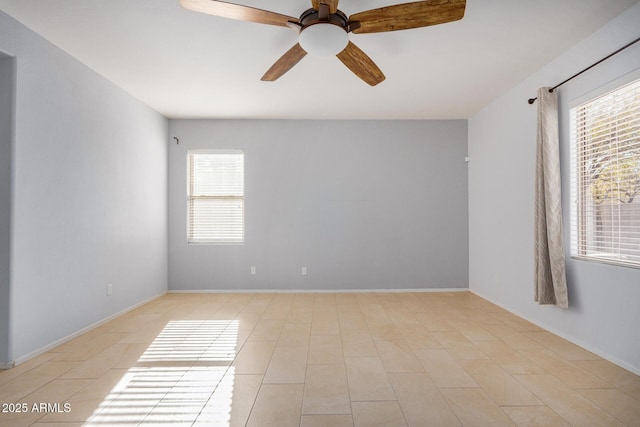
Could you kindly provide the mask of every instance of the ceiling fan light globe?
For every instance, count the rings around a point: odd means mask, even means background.
[[[349,41],[348,33],[340,26],[330,23],[318,23],[307,27],[303,29],[299,36],[299,42],[302,48],[308,53],[314,55],[327,57],[336,55],[342,51],[347,45]]]

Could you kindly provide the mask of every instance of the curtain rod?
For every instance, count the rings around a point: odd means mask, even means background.
[[[587,71],[603,62],[634,44],[640,41],[640,36],[634,40],[605,57],[584,69],[565,80],[548,90],[551,94],[554,90]],[[537,98],[530,98],[528,101],[529,104],[533,104],[537,99]]]

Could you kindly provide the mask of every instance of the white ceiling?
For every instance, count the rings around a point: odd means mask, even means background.
[[[296,66],[276,82],[261,82],[260,77],[277,59],[297,41],[297,33],[286,28],[230,20],[183,10],[177,0],[0,0],[0,8],[159,112],[170,118],[424,119],[466,118],[639,0],[467,0],[466,14],[462,21],[430,27],[378,34],[350,34],[350,39],[369,55],[385,73],[386,80],[373,88],[359,80],[336,58],[319,58],[308,55]],[[268,2],[257,0],[233,0],[239,3],[296,17],[310,6],[310,0],[289,0],[285,2]],[[394,0],[342,0],[339,7],[346,15],[404,1]]]

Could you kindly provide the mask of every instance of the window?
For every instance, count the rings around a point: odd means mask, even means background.
[[[196,150],[187,152],[188,172],[188,243],[242,243],[244,239],[244,155],[242,151],[236,150]]]
[[[640,267],[640,80],[631,83],[577,106],[571,110],[572,168],[572,248],[572,256]]]

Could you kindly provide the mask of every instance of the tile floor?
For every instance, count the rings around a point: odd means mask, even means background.
[[[178,426],[504,426],[640,426],[640,377],[505,311],[468,292],[453,293],[255,294],[168,294],[10,370],[0,372],[0,426],[122,426],[149,425]]]

